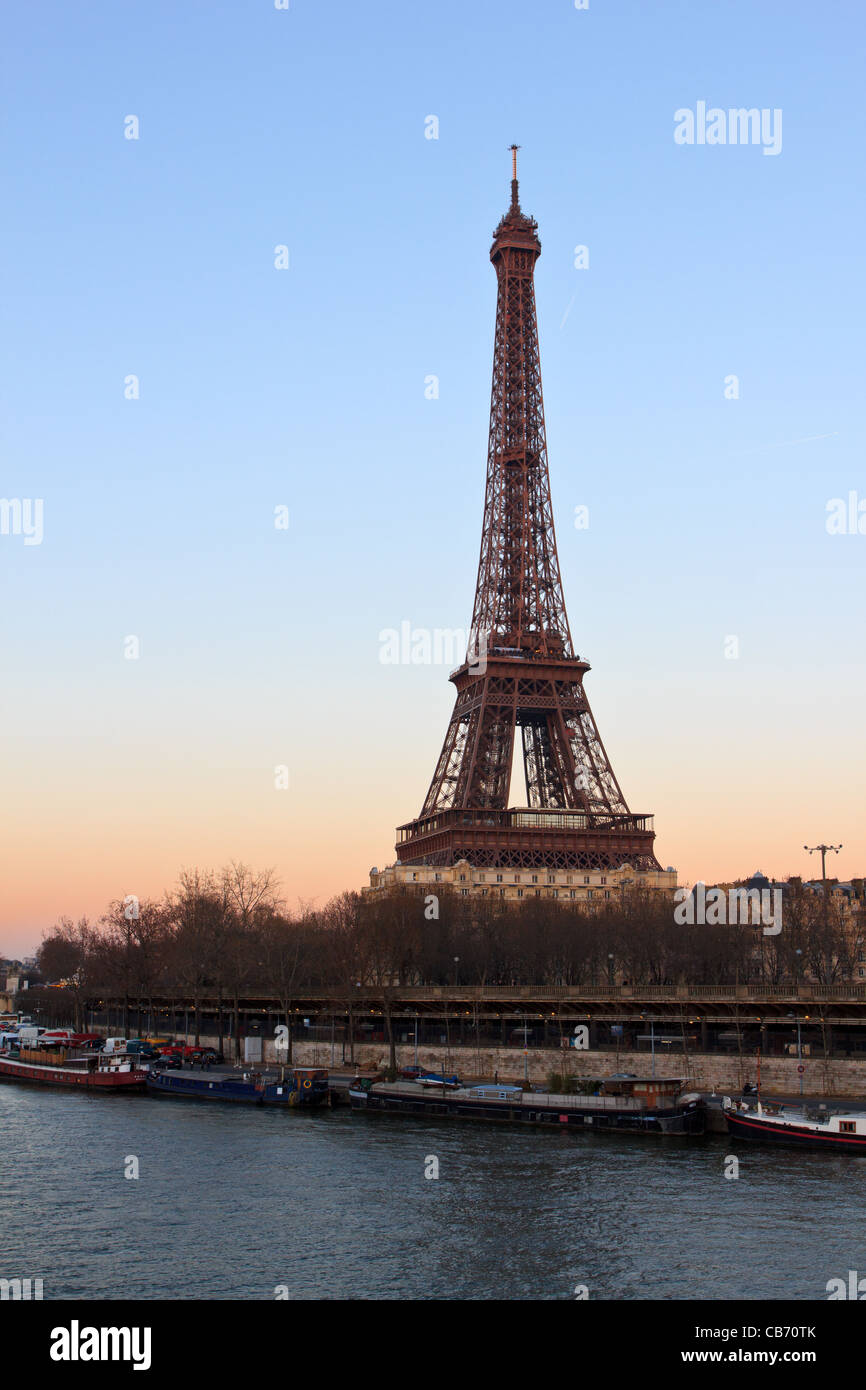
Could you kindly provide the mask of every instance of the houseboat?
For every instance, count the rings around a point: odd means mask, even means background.
[[[517,1085],[487,1084],[433,1092],[420,1083],[408,1081],[394,1083],[356,1080],[349,1086],[349,1100],[353,1109],[369,1112],[514,1123],[589,1131],[658,1135],[701,1135],[704,1131],[704,1111],[700,1095],[683,1091],[683,1078],[659,1077],[602,1078],[591,1083],[594,1094],[555,1094],[530,1092]]]
[[[330,1097],[328,1072],[322,1069],[304,1068],[295,1069],[278,1078],[257,1072],[234,1075],[207,1074],[203,1076],[182,1070],[163,1071],[154,1066],[148,1075],[147,1086],[151,1094],[192,1099],[276,1106],[291,1108],[328,1105]]]
[[[262,1104],[262,1088],[259,1080],[250,1076],[195,1075],[191,1072],[161,1070],[157,1067],[151,1067],[147,1079],[147,1088],[150,1094],[190,1099],[256,1104]]]
[[[778,1143],[791,1146],[851,1153],[866,1153],[866,1113],[849,1113],[839,1112],[810,1117],[803,1108],[759,1103],[753,1108],[728,1101],[724,1108],[729,1132],[735,1137],[755,1142]]]
[[[134,1060],[121,1054],[105,1056],[96,1052],[79,1056],[63,1050],[23,1049],[0,1053],[0,1080],[15,1081],[50,1086],[76,1087],[102,1092],[142,1090],[147,1082],[147,1070],[136,1065]]]

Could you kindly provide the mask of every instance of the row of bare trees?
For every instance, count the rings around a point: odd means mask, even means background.
[[[534,896],[518,902],[440,892],[434,900],[412,889],[383,894],[344,893],[317,910],[307,906],[289,913],[274,874],[234,862],[220,872],[184,871],[173,891],[160,901],[114,901],[99,921],[62,919],[45,937],[37,958],[43,981],[67,981],[82,1026],[85,1001],[103,997],[149,1002],[155,997],[186,999],[197,1012],[202,999],[216,1000],[237,1023],[241,998],[276,999],[285,1015],[303,989],[329,989],[350,1002],[358,985],[393,986],[423,984],[599,986],[605,984],[778,985],[807,980],[829,984],[856,977],[860,941],[837,903],[795,883],[785,895],[782,932],[768,936],[757,925],[691,926],[676,923],[670,900],[657,893],[635,893],[591,907]]]

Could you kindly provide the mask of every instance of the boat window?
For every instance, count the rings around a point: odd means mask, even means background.
[[[856,1133],[856,1122],[852,1121],[840,1121],[839,1128],[841,1133]]]

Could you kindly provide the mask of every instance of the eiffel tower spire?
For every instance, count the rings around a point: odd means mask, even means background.
[[[607,868],[629,863],[639,869],[659,869],[653,851],[652,818],[629,810],[603,746],[582,684],[590,665],[575,655],[566,612],[555,538],[547,457],[533,272],[541,251],[537,223],[520,209],[516,171],[517,146],[512,146],[511,205],[495,230],[490,255],[497,277],[497,304],[484,517],[469,650],[463,665],[450,675],[457,692],[454,710],[420,817],[398,829],[397,859],[402,863],[454,864],[463,857],[476,867]],[[519,728],[529,807],[508,808],[515,735]]]
[[[571,643],[557,556],[549,484],[534,287],[534,265],[541,251],[536,222],[520,212],[516,174],[517,146],[513,146],[512,206],[496,227],[490,257],[496,271],[498,285],[485,504],[481,551],[472,624],[473,641],[486,640],[489,651],[499,647],[528,654],[571,655]]]

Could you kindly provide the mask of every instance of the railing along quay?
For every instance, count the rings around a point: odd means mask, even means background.
[[[487,1006],[556,1003],[573,1006],[610,1003],[635,1012],[646,1002],[671,1004],[687,1011],[711,1003],[754,1006],[781,1006],[787,1004],[866,1003],[866,984],[794,984],[771,988],[760,984],[718,985],[614,985],[576,984],[559,986],[539,985],[374,985],[334,986],[330,988],[299,988],[291,993],[293,1007],[342,1011],[373,1006],[387,1006],[393,1011],[416,1005],[478,1004]],[[129,1002],[165,1009],[230,1010],[233,1000],[212,995],[186,996],[180,993],[171,995],[129,996]],[[251,993],[238,998],[239,1009],[245,1012],[280,1012],[285,1002],[273,994]],[[116,1006],[124,1003],[124,996],[103,996],[101,1002]]]
[[[433,1001],[440,1000],[467,1001],[534,1000],[571,1001],[614,1000],[633,1001],[645,999],[692,1002],[703,999],[756,1002],[762,1001],[775,1002],[822,999],[866,1001],[866,985],[855,984],[791,986],[772,989],[759,985],[719,986],[690,986],[640,985],[602,986],[577,984],[565,986],[355,986],[351,993],[353,999],[363,1002],[387,998],[393,1002]],[[311,991],[299,989],[297,997],[312,1001],[346,1000],[350,992],[346,990]]]

